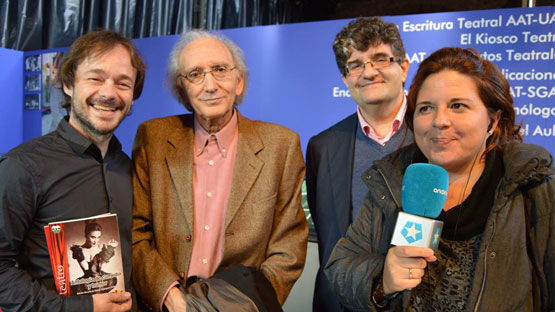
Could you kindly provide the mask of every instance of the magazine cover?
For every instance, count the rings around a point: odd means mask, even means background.
[[[94,217],[50,223],[44,227],[53,273],[58,293],[62,295],[78,295],[125,291],[123,272],[123,267],[117,218],[116,214],[104,214]]]

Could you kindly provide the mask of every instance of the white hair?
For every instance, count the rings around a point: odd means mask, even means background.
[[[249,73],[245,61],[244,53],[239,47],[223,34],[215,32],[210,32],[203,30],[196,29],[194,30],[189,30],[184,32],[179,40],[173,48],[170,54],[168,66],[168,74],[167,78],[169,87],[172,94],[180,103],[184,105],[186,109],[192,112],[193,109],[188,100],[183,98],[179,91],[181,87],[177,79],[180,73],[179,60],[182,51],[188,44],[197,39],[204,38],[208,38],[217,40],[221,42],[227,47],[231,54],[234,62],[234,66],[242,76],[243,74],[244,86],[241,94],[236,97],[234,105],[237,106],[241,104],[246,94],[248,85],[248,77]],[[181,91],[185,94],[185,89]]]

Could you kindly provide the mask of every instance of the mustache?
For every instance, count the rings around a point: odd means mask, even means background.
[[[114,106],[118,109],[122,107],[121,103],[119,102],[114,98],[108,98],[99,96],[97,97],[87,99],[87,104],[90,105],[97,105],[110,106]]]
[[[387,83],[389,80],[384,77],[380,76],[371,76],[373,77],[365,78],[363,77],[358,83],[357,82],[358,86],[363,86],[370,85],[376,83]]]

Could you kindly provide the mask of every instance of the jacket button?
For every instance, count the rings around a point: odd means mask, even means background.
[[[181,272],[180,270],[179,275],[181,279],[185,279],[185,274],[182,270]]]
[[[496,252],[494,251],[493,250],[490,254],[490,258],[493,259],[496,257]]]
[[[186,240],[189,241],[191,241],[191,235],[189,234],[186,235]]]

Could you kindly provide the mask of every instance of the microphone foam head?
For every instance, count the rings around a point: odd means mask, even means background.
[[[449,178],[446,170],[439,166],[426,163],[416,163],[408,166],[405,172],[402,184],[402,205],[403,211],[411,214],[434,219],[438,217],[442,210],[446,200],[449,182]]]

